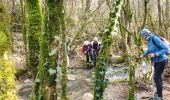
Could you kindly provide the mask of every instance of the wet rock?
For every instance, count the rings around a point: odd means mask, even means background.
[[[82,96],[82,100],[93,100],[93,95],[90,93],[86,93]]]
[[[69,74],[68,73],[67,78],[69,81],[73,81],[77,79],[78,78],[74,75]]]

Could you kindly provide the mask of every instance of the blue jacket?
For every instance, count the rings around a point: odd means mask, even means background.
[[[154,63],[162,61],[168,59],[167,55],[166,54],[167,50],[168,52],[168,46],[166,46],[163,42],[158,36],[150,35],[148,39],[148,48],[144,53],[143,55],[144,57],[151,53],[153,53],[157,56],[153,58],[151,58],[152,63]],[[152,41],[152,37],[154,42],[155,42],[157,46],[156,47]]]

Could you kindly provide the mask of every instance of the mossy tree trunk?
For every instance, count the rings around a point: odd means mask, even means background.
[[[28,68],[32,73],[33,74],[33,78],[35,78],[37,74],[37,69],[39,62],[39,49],[40,51],[39,43],[39,39],[42,27],[42,18],[40,9],[39,0],[26,0],[27,3],[28,17],[27,33],[26,32],[27,37],[28,53],[28,66],[29,64]]]
[[[10,52],[11,46],[11,33],[9,32],[10,28],[10,16],[8,14],[7,9],[5,5],[1,0],[0,3],[0,100],[17,100],[15,88],[15,70],[14,65],[11,59],[10,54],[11,50]]]
[[[167,34],[166,35],[166,36],[169,41],[170,37],[169,39],[170,35],[169,37],[170,34],[168,34],[170,30],[170,22],[169,24],[170,20],[170,16],[169,18],[170,14],[170,0],[166,0],[166,4],[165,13],[166,23],[165,21],[166,26],[165,29]]]
[[[102,33],[103,37],[102,35],[102,42],[101,49],[99,53],[99,57],[97,58],[97,62],[95,76],[94,94],[94,100],[103,100],[103,93],[106,85],[105,74],[106,69],[108,60],[109,59],[110,51],[113,39],[113,37],[116,33],[117,35],[117,29],[118,17],[120,16],[120,12],[122,4],[123,4],[123,0],[116,0],[116,3],[114,9],[111,10],[109,20],[108,26],[106,27]]]
[[[143,29],[145,26],[147,22],[148,9],[148,7],[147,7],[150,0],[144,0],[144,17],[142,25],[140,29]]]
[[[28,54],[28,71],[29,69],[32,73],[32,75],[35,80],[35,82],[33,90],[32,99],[34,100],[38,100],[39,98],[39,85],[40,85],[37,79],[36,78],[38,73],[36,72],[38,72],[39,58],[39,52],[40,48],[39,43],[39,38],[42,31],[42,18],[40,6],[39,0],[26,0],[28,15],[28,19],[27,17],[28,21],[27,30],[26,36],[27,35]]]
[[[160,28],[159,32],[161,32],[162,26],[162,15],[161,2],[163,0],[157,0],[157,4],[158,12],[159,24],[159,30]],[[164,35],[163,33],[162,35]]]
[[[39,93],[40,97],[38,97],[42,100],[48,100],[48,88],[46,88],[48,85],[49,81],[50,81],[48,72],[49,64],[50,60],[49,62],[49,56],[48,37],[49,35],[47,30],[48,24],[47,26],[48,22],[48,9],[46,8],[43,19],[43,31],[40,37],[40,61],[38,69],[38,77],[40,80],[39,86],[41,87],[39,89],[40,93],[39,91],[40,95]]]
[[[60,0],[57,2],[60,2],[60,19],[61,21],[60,25],[61,23],[62,37],[62,78],[61,83],[62,87],[61,100],[67,100],[68,99],[67,96],[67,54],[66,49],[67,51],[66,46],[66,32],[65,19],[65,15],[64,4],[64,0]]]
[[[128,62],[131,62],[130,66],[129,67],[129,82],[130,88],[128,98],[128,100],[135,100],[135,66],[134,66],[131,61]]]
[[[55,53],[54,55],[50,55],[49,58],[49,64],[48,71],[49,73],[49,69],[54,70],[55,70],[56,73],[57,71],[57,65],[59,50],[59,40],[57,39],[59,36],[59,35],[61,32],[60,24],[61,24],[60,20],[61,10],[60,12],[61,5],[60,0],[48,0],[46,1],[47,5],[48,13],[47,29],[46,29],[48,36],[48,42],[49,54],[52,54],[52,52],[56,52]],[[48,75],[50,78],[48,81],[48,99],[52,100],[56,100],[57,98],[57,82],[56,84],[57,73],[52,74],[48,73]]]

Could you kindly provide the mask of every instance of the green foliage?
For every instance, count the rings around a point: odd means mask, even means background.
[[[0,61],[0,100],[17,100],[15,88],[15,81],[14,79],[15,75],[14,77],[15,72],[14,65],[11,60],[5,60],[1,58]]]
[[[8,44],[7,37],[3,31],[0,31],[0,55],[2,56],[4,52],[8,49],[8,46],[5,44]]]
[[[1,8],[0,15],[0,31],[3,31],[8,38],[10,38],[10,34],[9,36],[10,32],[9,34],[10,22],[10,15],[9,17],[6,7],[2,4],[4,3],[0,2],[0,10]]]
[[[15,79],[14,81],[15,75],[14,76],[15,72],[14,65],[11,60],[12,59],[7,59],[9,58],[7,53],[9,50],[11,44],[10,39],[11,41],[10,36],[11,36],[9,32],[10,18],[7,12],[6,8],[2,2],[0,0],[0,100],[17,100],[16,96],[15,85]],[[4,59],[3,57],[4,55]]]
[[[11,44],[10,45],[11,41],[10,43],[11,39],[11,36],[9,30],[10,26],[9,28],[10,24],[10,15],[9,17],[6,7],[2,4],[4,3],[0,2],[0,10],[1,8],[0,15],[0,46],[2,46],[0,49],[0,53],[1,51],[0,55],[2,55],[2,54],[5,50],[9,49],[9,48]],[[5,45],[8,44],[8,46]]]
[[[28,71],[24,68],[23,68],[18,67],[14,69],[16,70],[15,76],[18,78],[23,75]]]

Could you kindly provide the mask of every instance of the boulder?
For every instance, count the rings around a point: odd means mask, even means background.
[[[90,93],[86,93],[82,96],[82,100],[93,100],[93,95]]]

